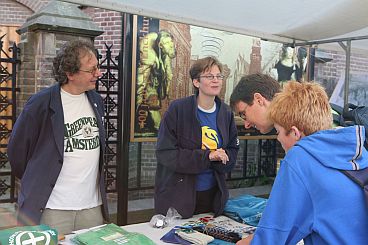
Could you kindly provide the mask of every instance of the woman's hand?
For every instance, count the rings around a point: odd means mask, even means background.
[[[226,152],[226,151],[221,148],[217,149],[215,151],[211,151],[209,155],[210,162],[211,161],[220,161],[224,164],[226,164],[229,160],[229,158]]]

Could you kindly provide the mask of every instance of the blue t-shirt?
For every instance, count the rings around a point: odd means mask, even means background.
[[[210,110],[205,110],[199,107],[197,111],[198,118],[200,122],[202,130],[202,149],[207,149],[214,150],[222,147],[222,138],[218,130],[217,125],[217,121],[218,107],[215,102],[213,109],[212,107]],[[197,177],[196,190],[201,191],[209,190],[216,185],[216,180],[212,169],[208,169],[200,173]]]

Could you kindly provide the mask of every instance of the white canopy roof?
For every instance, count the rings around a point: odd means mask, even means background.
[[[183,23],[221,30],[258,37],[271,41],[286,43],[310,41],[333,39],[342,37],[346,38],[357,37],[368,37],[368,0],[362,0],[248,0],[170,0],[62,0],[73,3],[146,16]]]

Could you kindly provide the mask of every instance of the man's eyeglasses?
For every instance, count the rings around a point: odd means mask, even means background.
[[[204,78],[211,81],[215,79],[216,78],[218,80],[222,80],[224,79],[224,75],[214,75],[210,74],[208,75],[203,75],[198,77],[200,78]]]
[[[239,112],[238,113],[239,117],[240,117],[244,120],[246,120],[246,110],[249,106],[250,105],[245,105],[243,111]]]
[[[244,120],[246,120],[246,114],[244,110],[243,112],[241,112],[239,113],[239,117],[240,117]]]
[[[100,66],[98,65],[96,66],[95,66],[92,68],[88,70],[84,70],[80,69],[79,71],[80,71],[92,74],[96,74],[97,70],[101,69],[100,68]]]

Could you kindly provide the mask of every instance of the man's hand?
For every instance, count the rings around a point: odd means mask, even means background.
[[[253,234],[252,234],[248,236],[247,237],[242,239],[243,240],[239,240],[236,244],[237,245],[249,245],[253,238]]]
[[[220,161],[224,164],[226,164],[229,160],[229,158],[226,152],[226,151],[221,148],[217,149],[215,151],[211,151],[209,155],[210,162],[211,161]]]

